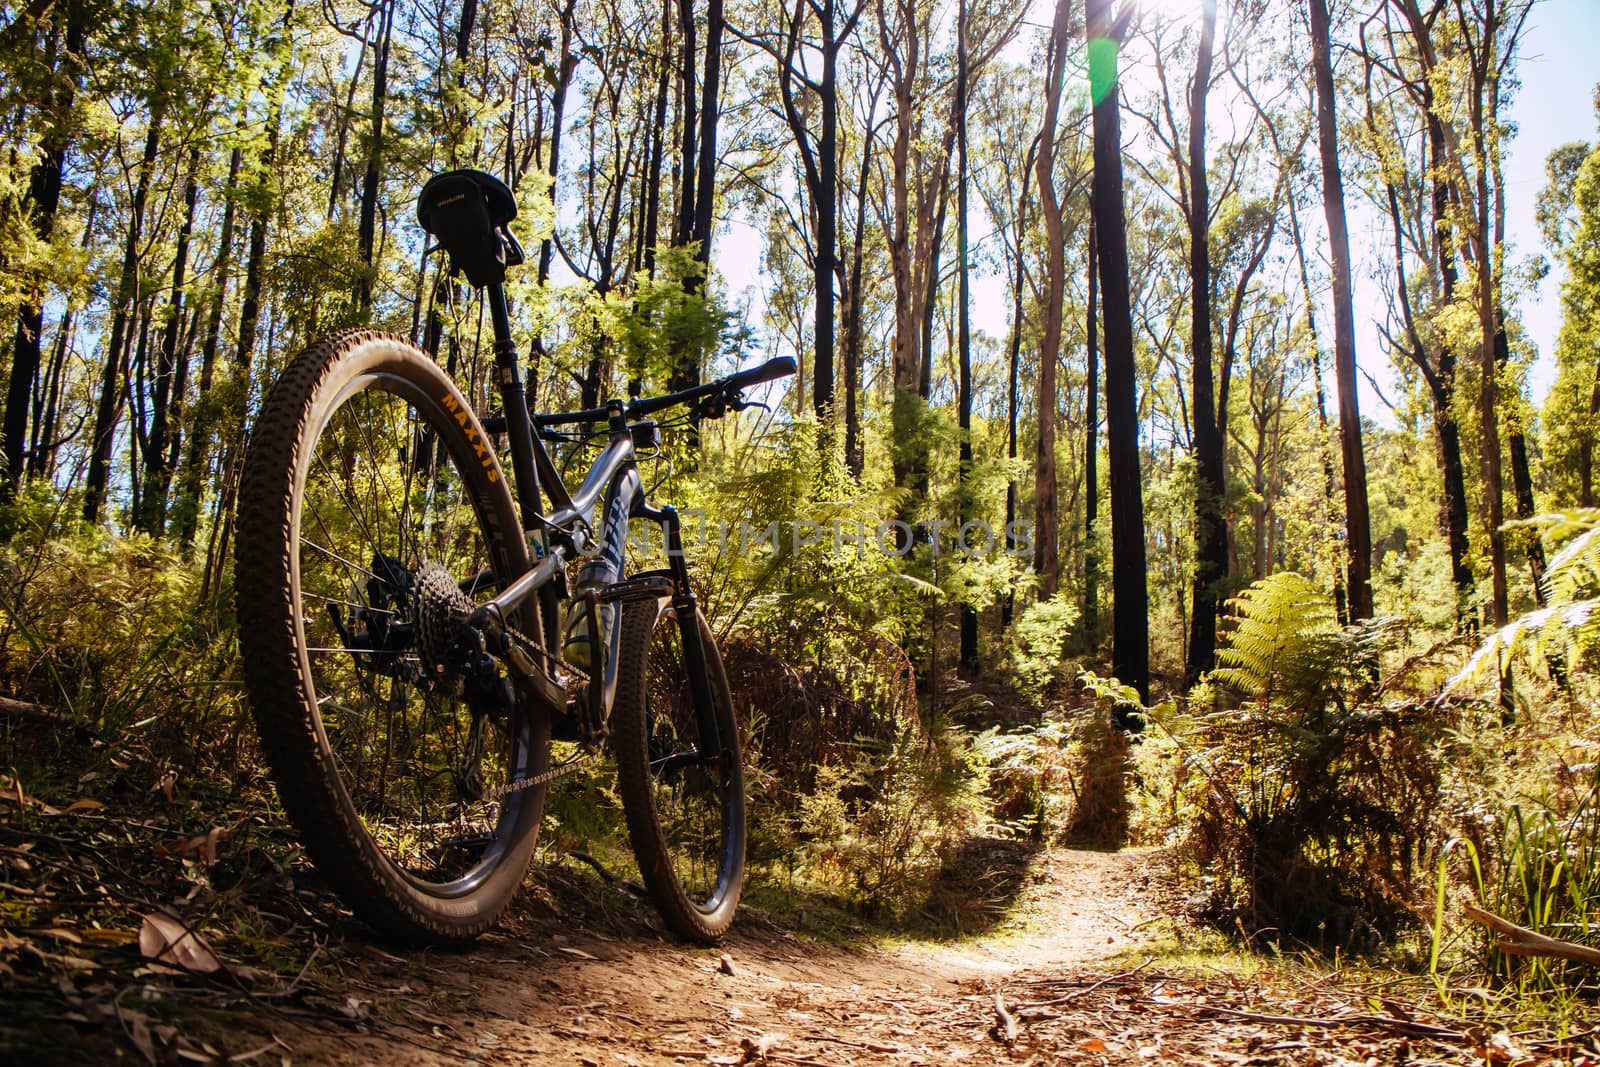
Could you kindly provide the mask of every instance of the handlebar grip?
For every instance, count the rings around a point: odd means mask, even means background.
[[[728,386],[733,389],[740,389],[793,375],[797,369],[797,362],[792,356],[776,357],[757,367],[736,373],[728,378]]]

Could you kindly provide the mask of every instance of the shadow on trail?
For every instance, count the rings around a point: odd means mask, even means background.
[[[1004,922],[1030,882],[1034,879],[1034,864],[1044,849],[1036,842],[985,836],[968,838],[952,853],[933,881],[923,918],[933,926],[930,933],[942,938],[957,938],[981,934],[992,930]]]

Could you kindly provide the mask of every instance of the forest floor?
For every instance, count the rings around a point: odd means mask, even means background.
[[[293,838],[232,797],[210,797],[172,772],[147,784],[112,766],[106,772],[27,785],[0,773],[0,1063],[258,1063],[575,1065],[887,1065],[1108,1063],[1249,1064],[1600,1063],[1595,1030],[1558,1040],[1550,1029],[1446,1018],[1423,984],[1238,953],[1185,924],[1159,854],[1048,849],[977,838],[934,888],[943,935],[870,923],[817,897],[766,883],[754,887],[734,932],[717,948],[690,947],[666,934],[648,904],[563,857],[540,865],[501,926],[465,951],[406,949],[378,942],[337,904],[295,854]]]

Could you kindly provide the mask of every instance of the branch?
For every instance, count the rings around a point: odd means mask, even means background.
[[[70,725],[72,720],[66,716],[40,705],[11,698],[0,696],[0,717],[15,719],[20,721],[58,725],[63,724]]]
[[[1471,920],[1487,927],[1505,938],[1495,946],[1502,952],[1513,955],[1562,959],[1593,965],[1600,965],[1600,949],[1550,937],[1517,925],[1499,916],[1470,905],[1463,905],[1464,914]]]

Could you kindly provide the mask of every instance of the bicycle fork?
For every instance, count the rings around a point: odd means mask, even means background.
[[[730,772],[731,752],[722,737],[709,682],[707,657],[699,625],[698,603],[690,585],[687,561],[683,546],[680,516],[674,507],[667,505],[657,510],[641,505],[637,513],[662,525],[673,582],[672,606],[675,612],[701,740],[702,757],[714,753],[724,773]]]

